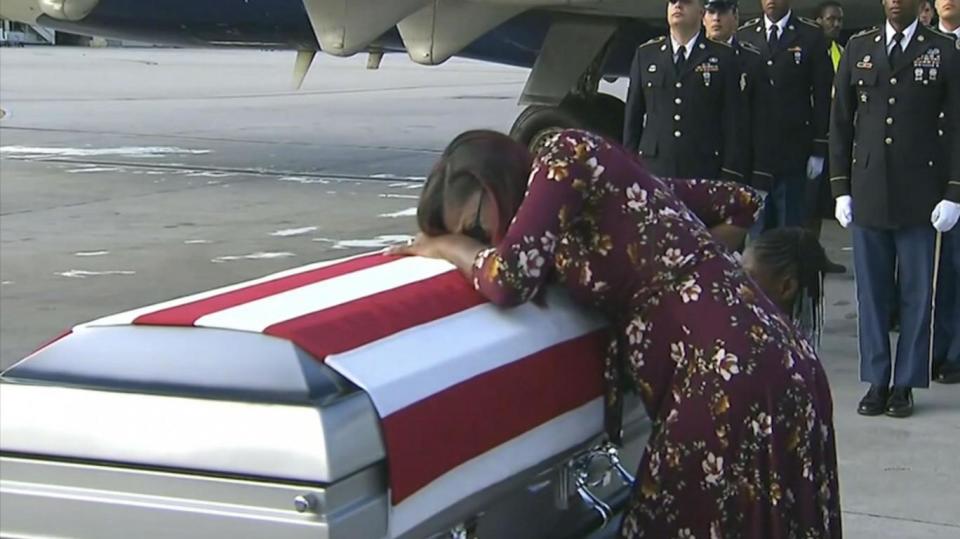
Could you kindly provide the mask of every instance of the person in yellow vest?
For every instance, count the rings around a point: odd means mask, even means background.
[[[831,58],[835,73],[837,69],[844,49],[838,42],[843,25],[844,14],[842,5],[838,2],[834,0],[827,0],[818,5],[818,14],[816,21],[821,27],[828,43],[828,52]]]

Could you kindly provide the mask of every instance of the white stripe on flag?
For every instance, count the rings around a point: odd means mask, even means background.
[[[390,536],[395,537],[408,531],[418,524],[440,513],[451,505],[483,489],[494,485],[560,454],[601,434],[603,411],[602,398],[597,398],[580,407],[561,415],[450,470],[393,508],[390,520]]]
[[[328,356],[326,363],[366,391],[371,397],[379,413],[383,417],[463,381],[600,328],[604,323],[601,318],[573,305],[568,295],[554,286],[548,292],[546,309],[529,303],[508,310],[485,304],[411,328],[347,352]]]
[[[205,327],[260,332],[275,324],[316,312],[438,275],[456,269],[449,263],[442,260],[406,257],[388,263],[360,270],[240,305],[201,317],[194,325]]]
[[[363,256],[369,255],[371,253],[363,253],[354,256],[325,261],[290,269],[253,280],[235,284],[211,290],[116,314],[97,319],[80,325],[80,327],[126,325],[131,324],[139,317],[148,314],[228,293],[283,278],[333,265]]]

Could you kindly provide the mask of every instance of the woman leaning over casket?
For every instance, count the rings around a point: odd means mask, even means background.
[[[422,234],[411,244],[392,252],[449,259],[494,303],[507,306],[536,299],[540,288],[553,279],[566,287],[577,301],[604,311],[620,332],[605,360],[607,433],[616,441],[619,435],[621,377],[637,389],[654,424],[621,530],[621,537],[772,538],[840,537],[840,514],[831,398],[826,376],[811,347],[744,273],[719,240],[737,242],[754,219],[760,201],[753,191],[735,185],[699,180],[661,180],[648,173],[638,159],[619,146],[584,131],[566,130],[549,139],[533,156],[507,136],[489,131],[469,131],[452,140],[429,177],[417,212]]]

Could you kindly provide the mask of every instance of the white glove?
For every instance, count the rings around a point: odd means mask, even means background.
[[[960,203],[958,203],[946,200],[942,200],[934,209],[931,216],[931,221],[934,228],[940,232],[949,232],[957,223],[960,218]]]
[[[813,180],[817,179],[822,174],[824,167],[824,158],[820,157],[812,156],[808,159],[806,171],[808,179]]]
[[[836,198],[835,213],[835,217],[842,227],[847,228],[851,223],[853,219],[852,198],[848,195],[844,195]]]

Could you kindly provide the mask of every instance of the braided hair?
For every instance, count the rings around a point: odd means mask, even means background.
[[[756,263],[776,279],[793,278],[798,286],[790,314],[798,327],[808,336],[814,345],[819,345],[823,325],[824,301],[823,279],[828,262],[826,254],[816,235],[806,229],[793,227],[776,229],[764,233],[751,243],[750,247]]]

